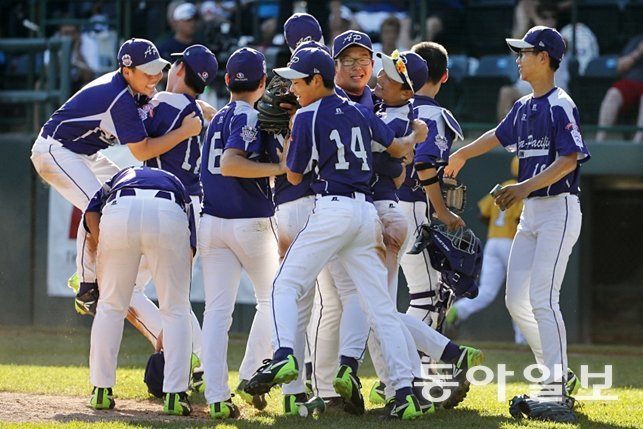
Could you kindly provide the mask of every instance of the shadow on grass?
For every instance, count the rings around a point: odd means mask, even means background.
[[[299,428],[303,427],[355,429],[363,428],[416,427],[448,428],[452,429],[465,428],[501,428],[513,426],[521,427],[548,428],[633,429],[635,426],[624,426],[588,420],[582,412],[577,410],[578,424],[568,424],[527,420],[515,420],[509,416],[481,415],[476,411],[467,409],[439,410],[435,415],[422,417],[414,421],[401,421],[385,419],[376,410],[370,410],[363,416],[353,416],[336,409],[329,410],[316,419],[309,418],[277,416],[266,412],[257,412],[251,416],[242,415],[241,419],[214,420],[210,419],[205,408],[197,410],[189,417],[164,416],[161,411],[124,410],[96,411],[85,413],[57,414],[53,420],[64,423],[75,422],[119,422],[140,428],[175,428],[179,429],[196,428],[211,428],[219,423],[228,427],[243,429],[271,427],[286,428]]]

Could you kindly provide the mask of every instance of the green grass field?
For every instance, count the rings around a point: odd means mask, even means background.
[[[2,419],[0,410],[0,428],[47,428],[52,427],[77,428],[214,427],[254,428],[261,427],[298,428],[303,427],[342,428],[426,427],[455,429],[464,428],[568,428],[572,425],[513,420],[508,412],[507,401],[515,395],[528,392],[528,385],[521,374],[523,369],[532,362],[532,356],[527,348],[505,343],[488,343],[474,344],[486,353],[486,365],[494,369],[502,363],[519,375],[508,378],[505,401],[500,402],[497,397],[499,389],[496,383],[485,386],[473,386],[466,400],[454,410],[438,410],[436,415],[411,422],[382,421],[373,412],[359,418],[334,410],[326,412],[317,420],[281,416],[281,396],[278,391],[272,392],[267,410],[259,412],[241,403],[242,419],[220,423],[202,418],[169,418],[162,415],[162,405],[160,401],[149,396],[142,380],[146,361],[151,351],[149,344],[133,330],[127,328],[121,349],[115,394],[118,408],[119,400],[133,400],[148,407],[150,411],[142,418],[139,413],[111,420],[88,407],[81,413],[66,413],[65,408],[52,407],[51,417],[39,415],[41,423],[29,422],[30,399],[37,403],[42,395],[59,395],[63,397],[77,397],[77,407],[87,405],[90,391],[88,364],[89,330],[73,330],[0,327],[0,395],[30,394],[20,401],[25,413],[25,418]],[[613,379],[612,388],[604,390],[602,394],[619,396],[617,401],[583,400],[577,411],[581,428],[643,428],[643,348],[608,346],[569,346],[570,365],[580,376],[580,365],[589,365],[590,372],[600,372],[605,365],[613,366]],[[235,336],[231,340],[229,358],[230,368],[238,368],[245,345],[245,337]],[[361,371],[365,396],[375,380],[372,367],[367,359]],[[193,395],[192,400],[201,417],[205,417],[206,403],[201,395]],[[238,381],[236,372],[230,372],[230,383],[233,388]],[[581,388],[579,395],[591,396],[592,390]]]

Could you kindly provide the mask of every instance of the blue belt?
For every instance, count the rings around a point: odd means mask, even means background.
[[[136,196],[138,190],[134,188],[124,188],[114,192],[109,195],[106,202],[109,203],[117,198],[131,196]],[[185,212],[186,210],[184,206],[177,200],[174,193],[169,191],[162,190],[158,190],[153,196],[155,198],[159,198],[169,200],[175,202]],[[154,191],[151,189],[141,189],[148,191]]]
[[[373,197],[369,194],[365,194],[361,192],[321,192],[316,195],[321,197],[330,196],[340,196],[354,199],[363,200],[370,202],[373,202]]]

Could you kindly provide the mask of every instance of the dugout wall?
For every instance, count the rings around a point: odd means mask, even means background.
[[[573,343],[585,342],[643,344],[643,249],[641,245],[643,232],[643,147],[623,142],[589,143],[592,159],[583,168],[582,196],[583,226],[580,240],[574,248],[562,289],[561,304],[566,321],[569,341]],[[90,326],[91,318],[77,316],[73,309],[71,299],[48,296],[46,284],[47,262],[48,188],[34,171],[29,158],[33,137],[25,134],[5,134],[0,136],[0,297],[0,324],[48,326]],[[496,150],[484,157],[471,160],[460,176],[469,187],[469,203],[463,217],[480,238],[486,237],[486,228],[477,218],[477,200],[497,183],[509,177],[509,154],[502,150]],[[460,327],[457,337],[466,340],[512,341],[513,336],[509,317],[501,292],[490,308],[473,316]],[[254,313],[253,305],[238,304],[235,312],[233,330],[247,333]],[[409,302],[402,282],[399,304],[403,310]],[[196,302],[193,307],[200,318],[203,313],[203,302]]]

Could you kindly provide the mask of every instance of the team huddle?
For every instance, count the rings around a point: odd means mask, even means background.
[[[525,205],[509,262],[506,306],[546,373],[542,395],[514,397],[510,409],[512,416],[574,422],[572,394],[579,383],[567,366],[565,328],[557,301],[567,260],[580,231],[579,163],[590,158],[579,129],[578,112],[570,97],[553,84],[554,67],[565,51],[561,35],[549,27],[533,27],[522,40],[506,40],[517,54],[522,78],[533,84],[534,94],[521,98],[499,126],[451,155],[452,142],[464,137],[456,118],[434,100],[448,76],[448,54],[440,44],[423,42],[404,52],[374,53],[369,36],[353,29],[337,36],[328,50],[317,19],[308,14],[295,14],[286,21],[283,34],[292,54],[288,66],[274,69],[273,83],[268,84],[265,56],[250,47],[236,50],[227,61],[225,81],[231,101],[218,111],[195,98],[215,79],[219,67],[214,54],[201,44],[188,47],[172,65],[160,57],[154,44],[144,39],[128,39],[118,51],[119,69],[92,82],[67,101],[44,125],[31,153],[34,166],[42,178],[85,214],[78,231],[77,274],[71,279],[77,312],[93,315],[90,356],[91,407],[113,409],[117,359],[125,317],[159,350],[145,375],[150,392],[164,399],[165,414],[190,415],[189,391],[203,393],[215,420],[241,416],[228,383],[227,344],[242,269],[253,284],[257,305],[234,393],[259,411],[267,406],[266,394],[276,385],[282,385],[284,415],[304,415],[334,405],[358,416],[366,411],[358,372],[367,347],[379,379],[367,396],[387,418],[409,420],[457,406],[469,392],[468,372],[485,360],[481,350],[453,342],[442,334],[443,321],[454,299],[475,299],[482,262],[481,245],[443,192],[445,177],[455,177],[468,159],[501,145],[519,155],[519,180],[494,194],[495,203],[503,210],[524,199]],[[205,300],[202,329],[190,306],[191,271],[195,255],[201,259]],[[143,166],[120,170],[99,151],[115,144],[126,144]],[[399,267],[409,284],[410,307],[406,313],[396,311]],[[374,54],[382,60],[375,89],[368,88]],[[160,306],[145,297],[144,288],[153,278]],[[169,65],[166,91],[154,90]]]

